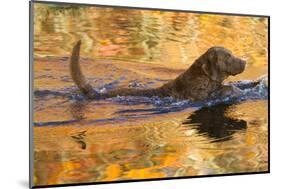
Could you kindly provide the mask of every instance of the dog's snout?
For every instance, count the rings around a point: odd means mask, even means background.
[[[239,58],[234,58],[232,63],[231,66],[230,65],[227,69],[228,73],[230,73],[230,75],[234,75],[232,76],[242,73],[245,69],[246,65],[246,61]]]
[[[246,66],[246,61],[244,60],[240,60],[240,66],[242,70],[244,70]]]

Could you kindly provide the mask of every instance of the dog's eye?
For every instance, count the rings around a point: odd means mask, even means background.
[[[231,54],[227,54],[226,57],[229,58],[231,57]]]
[[[225,60],[227,60],[231,58],[231,54],[227,54],[225,57]]]

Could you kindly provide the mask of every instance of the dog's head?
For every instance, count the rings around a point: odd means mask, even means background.
[[[201,57],[204,59],[204,63],[202,64],[202,68],[205,74],[209,76],[212,80],[216,81],[221,82],[229,76],[231,75],[233,76],[241,73],[245,70],[246,61],[234,56],[231,51],[225,48],[221,47],[212,47]]]

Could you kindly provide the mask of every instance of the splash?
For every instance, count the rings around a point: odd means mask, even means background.
[[[161,98],[156,96],[152,97],[130,96],[119,96],[112,98],[105,99],[104,101],[114,104],[118,104],[125,105],[123,109],[113,113],[118,117],[108,119],[92,120],[87,121],[90,123],[96,123],[111,121],[118,121],[133,118],[133,119],[140,118],[151,115],[163,114],[171,112],[178,112],[184,110],[188,108],[198,108],[214,106],[220,104],[228,104],[226,105],[236,104],[244,101],[253,100],[268,100],[268,76],[264,76],[256,80],[246,80],[228,83],[227,85],[232,85],[240,89],[242,91],[238,94],[232,94],[224,98],[220,97],[199,102],[193,102],[189,100],[179,100],[172,97],[167,97]],[[76,87],[71,87],[58,90],[38,90],[34,91],[34,95],[36,99],[42,100],[46,100],[46,98],[62,97],[69,101],[76,102],[85,101],[89,100],[83,95],[77,91]],[[34,123],[35,126],[56,126],[79,122],[81,120],[70,120],[66,121],[62,121],[46,122]],[[104,86],[99,89],[100,92],[110,89],[117,83],[112,81],[113,84],[108,85]],[[132,107],[128,108],[128,106],[132,106],[135,105],[150,105],[143,108],[138,108],[132,109]],[[135,86],[139,86],[138,84]]]
[[[219,104],[235,104],[243,101],[252,100],[268,100],[268,77],[264,76],[255,81],[247,80],[229,83],[228,85],[232,85],[240,89],[242,93],[236,94],[232,94],[226,97],[222,98],[216,98],[207,100],[200,102],[193,102],[189,100],[178,100],[171,97],[167,97],[163,98],[155,97],[150,98],[148,97],[140,97],[124,96],[120,96],[109,99],[110,101],[126,105],[150,104],[154,105],[154,108],[133,110],[132,109],[124,110],[119,111],[118,113],[141,112],[153,112],[153,114],[159,114],[184,110],[184,109],[194,107],[198,107],[213,106]]]
[[[236,103],[242,101],[249,100],[268,99],[268,80],[267,76],[263,76],[257,80],[251,81],[253,80],[246,80],[228,83],[227,85],[232,85],[240,89],[241,93],[238,95],[232,94],[224,98],[217,98],[195,103],[189,100],[178,100],[172,97],[167,97],[161,98],[157,96],[152,97],[130,96],[119,96],[111,98],[106,99],[106,101],[110,101],[116,103],[127,105],[149,104],[153,105],[157,107],[166,106],[173,106],[177,107],[184,106],[188,105],[193,106],[203,105],[210,106],[214,105],[218,103]],[[78,91],[77,91],[76,87],[70,87],[57,90],[35,90],[34,93],[35,97],[57,97],[59,96],[68,98],[71,100],[87,100],[87,98]],[[105,92],[110,89],[113,89],[113,86],[118,82],[113,82],[103,86],[98,89],[99,92]],[[138,86],[142,84],[136,84]]]

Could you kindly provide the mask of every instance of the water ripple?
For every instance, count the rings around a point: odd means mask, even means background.
[[[156,96],[152,97],[130,96],[119,96],[112,98],[105,99],[105,102],[121,104],[122,105],[126,105],[124,108],[113,113],[118,117],[105,119],[97,120],[89,120],[88,123],[96,123],[110,121],[114,121],[133,118],[142,118],[146,116],[160,114],[165,114],[171,112],[176,112],[181,111],[188,108],[197,107],[197,108],[204,107],[208,107],[213,106],[219,104],[233,104],[249,100],[268,100],[268,82],[267,77],[263,77],[256,81],[251,81],[247,80],[228,83],[231,85],[238,87],[242,91],[239,95],[235,94],[229,96],[224,98],[216,98],[200,102],[193,102],[189,100],[178,100],[172,97],[167,97],[161,98]],[[76,102],[83,101],[88,99],[80,93],[73,87],[57,90],[36,90],[34,93],[35,97],[42,97],[43,100],[46,97],[51,97],[55,96],[60,97],[65,97],[72,101]],[[68,120],[66,121],[43,122],[38,123],[34,123],[35,126],[43,126],[50,125],[54,126],[61,125],[78,122],[80,120]],[[134,105],[151,105],[140,108],[127,108],[126,106],[132,106]]]

